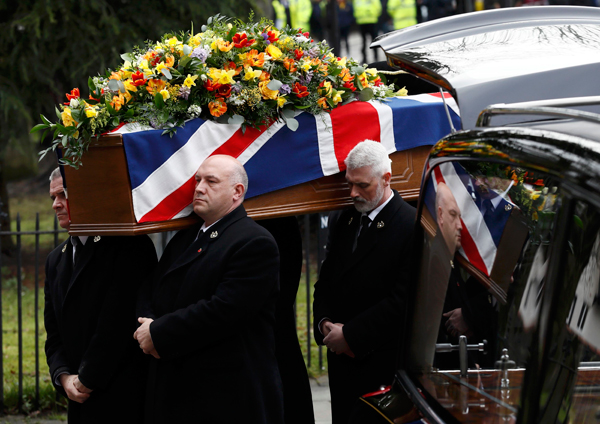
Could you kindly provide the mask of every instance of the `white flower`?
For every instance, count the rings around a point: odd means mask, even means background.
[[[187,111],[189,115],[193,117],[197,117],[200,116],[202,109],[199,105],[191,105],[188,109]]]
[[[200,74],[200,79],[205,82],[205,80],[206,82],[208,78],[206,74],[202,74],[201,76]]]
[[[299,34],[294,37],[294,38],[297,43],[307,42],[311,41],[308,38],[301,34]],[[325,40],[322,41],[325,42]]]
[[[228,100],[228,103],[238,106],[242,106],[246,102],[241,96],[233,94]]]
[[[79,99],[77,98],[71,98],[69,106],[72,108],[77,108],[79,105]]]

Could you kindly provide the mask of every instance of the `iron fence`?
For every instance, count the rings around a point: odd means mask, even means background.
[[[34,333],[35,341],[34,347],[35,351],[35,385],[33,399],[28,399],[33,411],[40,408],[40,360],[45,360],[45,356],[40,351],[39,339],[40,335],[40,277],[42,273],[39,265],[45,263],[45,257],[40,257],[40,237],[44,235],[53,235],[52,247],[56,248],[66,237],[66,231],[58,227],[58,220],[54,219],[53,228],[49,230],[41,230],[39,214],[36,214],[34,231],[21,231],[22,219],[18,214],[15,223],[15,231],[0,231],[0,251],[2,251],[2,236],[9,236],[15,239],[15,247],[10,260],[16,276],[18,351],[18,379],[17,408],[19,412],[24,412],[24,378],[23,362],[24,354],[23,331],[23,237],[34,237],[34,274],[33,278],[34,300],[33,312],[35,325]],[[317,275],[324,257],[327,229],[327,216],[322,214],[299,216],[299,225],[301,223],[304,254],[304,275],[306,286],[306,353],[305,360],[307,367],[311,368],[311,353],[315,347],[312,335],[312,292],[313,282],[310,275]],[[0,381],[5,382],[4,367],[6,347],[4,337],[5,324],[0,313],[0,346],[2,350],[0,357]],[[153,239],[159,256],[170,238],[166,232],[154,235]],[[6,407],[5,398],[5,384],[1,384],[0,389],[0,411],[4,411]],[[324,369],[324,361],[323,348],[318,346],[318,369]],[[3,297],[7,295],[0,289],[0,311],[3,310]],[[7,259],[0,255],[0,269],[6,266]],[[5,276],[0,271],[0,287],[4,288],[4,282]]]

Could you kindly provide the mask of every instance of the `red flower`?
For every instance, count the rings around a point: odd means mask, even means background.
[[[205,88],[209,91],[214,91],[218,89],[223,84],[217,83],[213,83],[210,79],[206,79],[208,80],[204,83],[204,88]]]
[[[66,97],[70,101],[63,104],[67,105],[69,104],[71,99],[75,99],[80,98],[80,92],[78,88],[73,88],[75,89],[72,89],[71,93],[66,93]]]
[[[133,74],[132,75],[132,81],[133,85],[137,87],[138,86],[145,85],[147,81],[144,77],[145,75],[139,70]]]
[[[380,86],[384,84],[383,83],[380,77],[379,77],[372,83],[376,86]]]
[[[356,89],[352,81],[348,81],[344,83],[343,87],[349,89],[354,92]]]
[[[302,49],[295,49],[294,52],[296,59],[296,60],[300,60],[303,56],[303,52]]]
[[[267,31],[266,34],[268,35],[268,39],[265,41],[269,41],[270,43],[274,43],[274,42],[278,41],[279,37],[278,39],[273,31]]]
[[[224,84],[217,88],[215,96],[221,98],[227,98],[231,95],[232,87],[230,84]]]
[[[230,62],[225,64],[224,67],[224,69],[228,71],[231,70],[235,70],[235,74],[236,76],[240,74],[243,69],[241,66],[237,68],[235,62],[231,61]]]
[[[252,45],[253,44],[255,40],[254,39],[250,39],[250,41],[247,37],[247,34],[243,33],[243,34],[236,33],[233,37],[232,42],[233,42],[235,47],[237,48],[241,48]]]
[[[307,96],[310,94],[307,89],[307,87],[302,85],[298,82],[296,82],[293,87],[292,92],[295,93],[298,98],[302,98]]]

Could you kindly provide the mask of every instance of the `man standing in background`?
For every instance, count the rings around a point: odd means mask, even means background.
[[[117,420],[129,423],[141,422],[146,371],[145,359],[135,341],[131,340],[131,334],[137,326],[135,313],[136,295],[140,284],[155,267],[157,260],[153,244],[147,236],[110,237],[100,236],[71,236],[50,253],[46,261],[45,300],[44,318],[47,335],[45,350],[52,381],[58,391],[69,399],[68,423],[105,423]],[[63,187],[63,179],[58,168],[52,172],[50,179],[50,194],[59,225],[69,231],[70,225],[66,192]]]

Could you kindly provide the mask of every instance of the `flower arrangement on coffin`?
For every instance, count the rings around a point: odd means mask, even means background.
[[[104,76],[88,78],[89,98],[83,98],[78,87],[66,95],[68,101],[55,110],[59,121],[55,123],[41,115],[43,123],[35,126],[31,132],[43,130],[54,134],[53,145],[40,154],[44,155],[60,146],[63,151],[61,162],[76,167],[81,166],[81,157],[92,140],[126,122],[134,122],[157,129],[164,129],[163,134],[173,135],[187,120],[199,117],[219,122],[260,128],[282,118],[291,130],[297,130],[296,112],[303,110],[315,114],[327,112],[350,101],[377,99],[406,94],[406,89],[395,93],[393,84],[387,86],[375,69],[369,69],[352,59],[335,57],[326,42],[315,43],[308,33],[286,27],[278,31],[268,19],[246,23],[239,20],[217,15],[207,20],[200,33],[188,32],[164,35],[159,42],[147,44],[121,56],[124,62],[116,71],[108,70]]]

